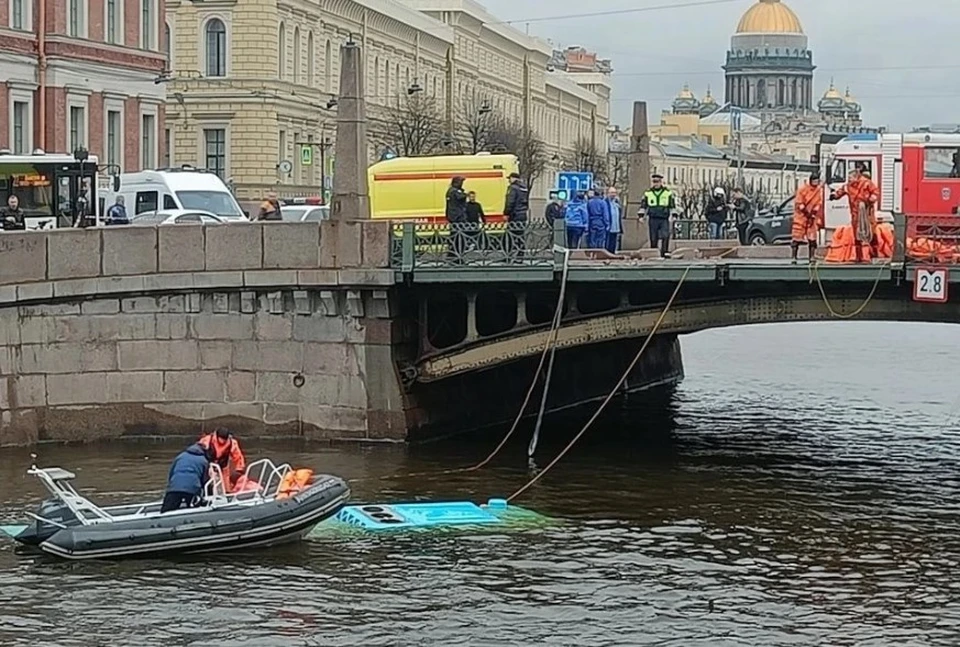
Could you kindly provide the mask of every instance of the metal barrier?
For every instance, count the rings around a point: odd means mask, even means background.
[[[706,240],[710,239],[709,232],[709,223],[704,219],[675,219],[672,224],[673,226],[673,238],[676,240]],[[723,239],[737,239],[737,232],[733,222],[729,220],[724,224]]]
[[[904,252],[906,260],[918,263],[945,264],[954,264],[960,262],[960,217],[953,215],[921,215],[917,216],[906,216]]]
[[[556,228],[544,220],[534,220],[521,223],[497,223],[488,225],[471,223],[445,224],[421,223],[402,223],[395,226],[391,252],[391,266],[406,271],[412,271],[416,267],[482,267],[508,265],[551,266],[555,263],[554,246],[557,235],[562,243],[564,235],[561,221]]]

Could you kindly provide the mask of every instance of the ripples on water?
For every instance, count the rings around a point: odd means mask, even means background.
[[[807,324],[722,330],[683,338],[687,380],[659,416],[642,407],[621,418],[617,429],[598,429],[521,502],[563,521],[537,531],[326,537],[260,554],[198,560],[70,564],[13,556],[7,542],[0,547],[0,645],[84,646],[317,645],[570,645],[786,646],[791,645],[960,645],[960,516],[956,464],[960,451],[957,433],[960,387],[949,353],[960,340],[960,327],[896,324]],[[259,448],[285,460],[316,465],[357,481],[356,500],[485,497],[512,492],[529,478],[519,442],[492,469],[454,476],[403,478],[404,473],[475,462],[491,445],[459,443],[425,449]],[[167,464],[177,446],[127,446],[116,448],[42,448],[41,462],[76,467],[81,484],[107,499],[162,488]],[[40,491],[23,474],[29,453],[5,450],[0,457],[0,522],[12,522],[35,503]],[[540,462],[549,461],[560,438],[540,448]]]

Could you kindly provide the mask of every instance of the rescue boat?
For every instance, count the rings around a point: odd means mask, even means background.
[[[38,478],[52,496],[41,503],[36,513],[27,513],[34,521],[28,525],[0,527],[20,544],[54,556],[71,560],[106,559],[224,551],[275,545],[300,540],[319,523],[336,515],[350,497],[349,486],[337,476],[314,475],[312,470],[295,470],[286,464],[277,466],[267,458],[250,465],[232,492],[225,492],[223,477],[217,465],[212,465],[213,475],[207,483],[201,506],[160,513],[161,501],[101,507],[79,494],[72,484],[76,475],[60,467],[43,468],[31,467],[27,473]]]

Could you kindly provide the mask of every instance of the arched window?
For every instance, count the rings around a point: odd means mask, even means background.
[[[316,79],[315,78],[315,61],[314,40],[312,32],[309,32],[307,38],[307,75],[306,84],[311,87],[315,86]]]
[[[379,57],[375,57],[374,62],[374,72],[372,81],[372,85],[369,89],[368,94],[369,98],[376,100],[378,98],[379,92],[380,66]]]
[[[227,45],[226,30],[223,21],[217,18],[212,18],[206,23],[205,30],[206,64],[206,75],[212,77],[225,77],[227,73]]]
[[[293,38],[293,83],[301,83],[301,59],[300,36],[300,32],[299,27],[295,27]]]
[[[286,53],[285,30],[285,26],[282,22],[279,26],[278,37],[278,78],[282,80],[286,75]]]
[[[332,58],[331,43],[329,39],[325,43],[324,61],[325,79],[324,88],[327,93],[332,92]]]
[[[165,22],[164,25],[163,40],[162,44],[164,53],[166,57],[166,69],[171,70],[173,66],[172,63],[172,44],[171,31],[169,23]]]
[[[385,60],[384,65],[384,91],[385,99],[389,99],[391,95],[391,77],[390,72],[391,70],[389,62]]]

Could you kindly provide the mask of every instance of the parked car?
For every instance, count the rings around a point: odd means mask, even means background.
[[[790,243],[794,208],[794,197],[792,196],[776,207],[760,211],[750,222],[747,231],[747,241],[752,245],[760,245]]]
[[[181,209],[177,210],[168,210],[145,212],[137,215],[132,219],[131,224],[141,226],[151,226],[185,224],[201,224],[205,225],[220,224],[226,224],[228,221],[209,212],[193,210]]]
[[[330,210],[329,206],[323,205],[319,206],[305,205],[295,205],[293,206],[281,206],[281,217],[283,221],[290,222],[299,222],[328,220],[330,216]]]

